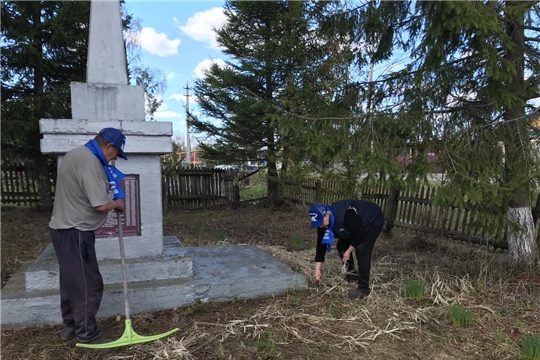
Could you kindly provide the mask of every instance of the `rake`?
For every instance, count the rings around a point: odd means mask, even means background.
[[[180,330],[177,328],[161,334],[149,336],[143,336],[139,335],[133,330],[130,315],[130,310],[128,296],[128,291],[126,271],[122,225],[120,212],[117,211],[117,218],[119,234],[119,240],[120,250],[123,281],[123,287],[125,310],[125,329],[123,335],[117,340],[112,342],[101,344],[91,344],[77,343],[76,346],[79,347],[93,349],[102,349],[113,348],[154,341],[172,334]]]

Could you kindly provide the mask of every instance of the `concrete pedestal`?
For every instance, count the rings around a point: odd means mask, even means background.
[[[169,260],[163,259],[162,264],[154,272],[162,275],[163,279],[151,279],[142,271],[137,272],[137,262],[132,262],[127,275],[132,280],[142,280],[128,283],[130,310],[134,314],[191,305],[199,301],[230,301],[236,299],[246,299],[283,294],[290,290],[307,290],[307,279],[302,275],[294,272],[286,265],[254,246],[233,246],[183,247],[176,237],[167,237],[164,241],[164,254],[168,254]],[[58,276],[54,274],[46,275],[47,271],[55,272],[51,265],[46,263],[46,254],[28,268],[19,270],[2,290],[1,311],[1,328],[9,328],[61,323],[59,289],[43,289],[25,290],[25,277],[27,281],[27,286],[41,288],[51,288],[55,286],[53,278]],[[120,267],[108,262],[100,262],[103,271],[109,273],[98,318],[124,314],[124,302],[122,284],[116,282],[121,273]],[[184,272],[191,262],[192,276],[186,278]],[[41,279],[46,285],[39,285]]]

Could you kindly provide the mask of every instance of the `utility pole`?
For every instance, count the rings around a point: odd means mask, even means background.
[[[191,149],[190,142],[189,121],[190,116],[189,109],[189,84],[188,82],[185,88],[186,92],[186,142],[186,146],[187,150],[186,157],[186,163],[191,164]]]

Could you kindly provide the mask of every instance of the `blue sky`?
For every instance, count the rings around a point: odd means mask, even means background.
[[[167,89],[163,96],[163,104],[154,115],[156,120],[172,122],[174,133],[180,135],[185,138],[186,129],[185,118],[185,88],[187,83],[191,89],[197,76],[202,76],[202,70],[214,61],[220,62],[226,59],[226,55],[218,49],[212,27],[221,27],[225,21],[223,10],[224,1],[202,1],[192,2],[184,1],[152,2],[132,0],[127,0],[126,5],[129,12],[133,14],[133,18],[141,20],[141,31],[139,35],[139,43],[142,49],[141,54],[141,61],[144,65],[161,70],[167,77]],[[198,112],[194,97],[190,97],[190,110],[197,114]]]

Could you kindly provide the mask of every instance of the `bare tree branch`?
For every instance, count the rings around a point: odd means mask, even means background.
[[[524,26],[524,29],[527,30],[539,31],[540,33],[540,27],[528,26]]]

